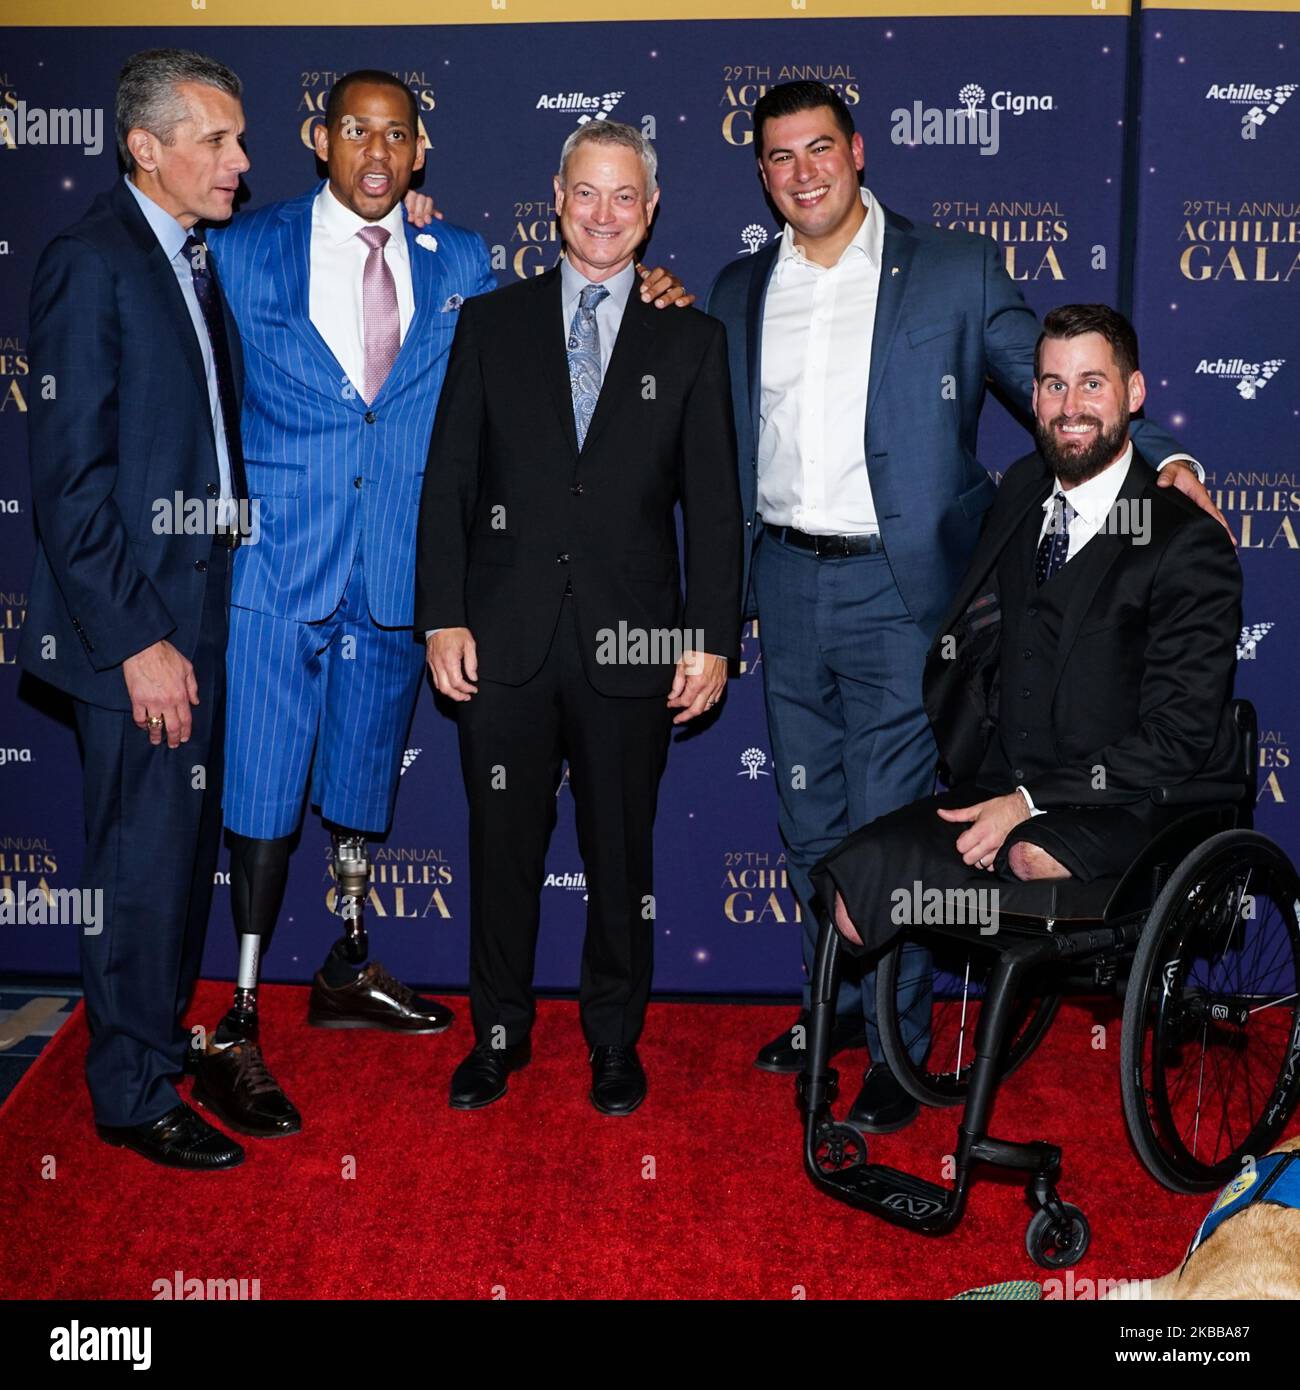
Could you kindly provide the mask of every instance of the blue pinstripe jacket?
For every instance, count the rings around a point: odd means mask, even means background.
[[[228,228],[207,234],[243,344],[246,368],[242,434],[250,498],[258,505],[260,539],[235,555],[232,603],[297,621],[320,621],[341,601],[358,541],[363,555],[371,616],[383,625],[406,626],[413,622],[415,537],[418,506],[431,429],[462,299],[496,288],[486,246],[478,235],[442,222],[430,227],[437,251],[416,244],[416,230],[405,224],[416,309],[396,362],[376,400],[367,407],[309,318],[310,216],[320,184],[296,198],[238,215]]]

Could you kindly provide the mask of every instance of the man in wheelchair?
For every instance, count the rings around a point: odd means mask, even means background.
[[[1125,317],[1104,305],[1069,305],[1047,314],[1036,352],[1033,402],[1038,448],[1007,470],[968,571],[927,659],[923,693],[949,788],[859,828],[816,866],[812,881],[851,953],[877,952],[898,934],[915,886],[939,890],[997,889],[1014,900],[1016,884],[1067,877],[1086,882],[1121,875],[1149,841],[1188,807],[1156,803],[1154,789],[1239,782],[1239,739],[1227,710],[1240,625],[1241,574],[1231,539],[1220,524],[1174,489],[1157,487],[1156,472],[1135,454],[1126,430],[1145,397],[1135,332]]]

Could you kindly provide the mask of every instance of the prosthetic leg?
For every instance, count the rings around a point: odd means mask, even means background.
[[[259,1137],[278,1137],[300,1131],[301,1117],[265,1065],[260,1048],[257,999],[260,959],[270,940],[284,896],[292,835],[276,839],[255,839],[231,833],[231,903],[240,946],[239,968],[233,1002],[198,1060],[193,1098],[238,1132]]]
[[[334,944],[321,970],[328,984],[335,987],[352,982],[367,964],[369,944],[364,922],[365,901],[369,890],[369,863],[366,838],[363,833],[331,827],[333,867],[336,886],[335,912],[342,922],[344,934]]]
[[[270,941],[282,903],[287,881],[291,836],[274,839],[252,839],[231,832],[231,908],[240,947],[239,967],[233,1004],[219,1025],[212,1043],[217,1048],[243,1040],[258,1042],[257,991],[261,958]]]
[[[398,980],[378,963],[368,961],[369,945],[364,916],[366,899],[370,891],[370,864],[365,833],[331,825],[336,914],[342,921],[343,935],[334,943],[314,981],[309,1003],[308,1022],[313,1026],[328,1028],[376,1028],[409,1033],[438,1033],[451,1026],[453,1013],[436,1001],[422,997]]]

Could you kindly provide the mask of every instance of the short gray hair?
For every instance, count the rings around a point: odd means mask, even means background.
[[[173,143],[176,127],[191,115],[183,96],[175,89],[179,83],[197,83],[213,87],[237,98],[242,95],[242,82],[232,70],[215,60],[191,51],[172,48],[161,48],[139,52],[128,58],[119,76],[115,102],[115,127],[118,150],[128,173],[134,171],[135,163],[126,143],[128,132],[137,128],[148,130],[165,144]]]
[[[561,152],[558,176],[561,187],[565,185],[567,165],[572,154],[580,146],[588,143],[625,146],[634,150],[642,160],[645,172],[645,195],[647,199],[657,190],[657,156],[653,144],[635,126],[615,121],[593,119],[574,130],[565,141]]]

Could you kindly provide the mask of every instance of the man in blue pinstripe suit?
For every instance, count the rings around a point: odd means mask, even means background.
[[[243,215],[209,238],[248,357],[243,451],[260,534],[237,553],[232,593],[225,818],[231,845],[232,910],[242,949],[235,999],[199,1061],[195,1096],[239,1132],[267,1137],[297,1132],[301,1117],[267,1069],[259,1045],[256,997],[259,958],[276,923],[306,790],[333,835],[337,906],[345,930],[313,980],[308,1022],[323,1027],[376,1027],[417,1034],[442,1031],[454,1021],[450,1009],[415,994],[369,957],[362,913],[368,886],[367,836],[386,834],[392,817],[402,752],[421,677],[422,646],[413,639],[414,525],[428,441],[460,303],[495,286],[486,247],[479,236],[443,223],[434,237],[407,224],[400,204],[424,158],[411,91],[389,74],[361,70],[337,81],[314,141],[329,180],[300,197]]]

